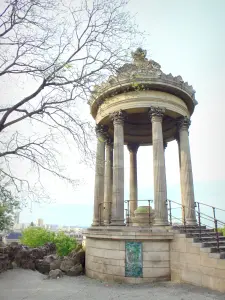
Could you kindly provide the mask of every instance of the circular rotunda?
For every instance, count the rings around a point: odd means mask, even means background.
[[[92,227],[87,230],[87,260],[86,269],[89,277],[101,277],[99,272],[89,266],[95,262],[90,260],[91,255],[89,249],[93,248],[93,242],[96,249],[107,249],[106,244],[111,240],[111,246],[117,241],[116,249],[124,246],[127,240],[150,243],[157,237],[169,242],[172,237],[168,229],[167,193],[165,163],[165,149],[168,142],[177,140],[180,169],[181,202],[185,209],[185,221],[187,225],[196,225],[194,191],[188,130],[190,125],[190,118],[197,103],[193,87],[183,81],[182,77],[163,73],[159,64],[153,60],[146,57],[146,51],[139,48],[132,54],[133,62],[124,65],[118,69],[116,76],[110,76],[108,80],[95,88],[90,102],[91,114],[96,122],[97,143],[94,202],[94,213]],[[142,146],[153,146],[154,201],[154,220],[151,224],[151,232],[155,232],[151,237],[148,233],[145,238],[138,236],[137,232],[145,232],[142,223],[140,231],[137,227],[128,226],[124,211],[124,145],[127,145],[130,155],[130,184],[129,217],[134,219],[138,207],[137,154],[138,148]],[[121,275],[116,274],[112,276],[127,277],[123,270]],[[105,265],[102,259],[101,264]]]

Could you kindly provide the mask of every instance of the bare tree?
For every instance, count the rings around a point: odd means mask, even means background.
[[[28,163],[39,175],[42,169],[71,182],[74,182],[61,170],[58,158],[57,147],[54,146],[59,134],[64,137],[70,135],[73,139],[83,158],[88,159],[91,153],[90,143],[92,128],[90,122],[81,117],[78,107],[83,103],[87,103],[91,89],[125,62],[129,52],[136,42],[137,30],[132,21],[132,17],[125,10],[126,0],[85,0],[81,1],[57,0],[5,0],[1,8],[0,19],[0,84],[5,84],[9,87],[17,82],[24,82],[22,94],[13,93],[7,101],[1,95],[0,104],[0,173],[20,191],[26,187],[30,192],[34,192],[34,186],[31,187],[30,182],[13,169],[13,165],[16,159]],[[34,127],[40,124],[46,129],[34,134],[28,134],[20,129],[21,124]]]

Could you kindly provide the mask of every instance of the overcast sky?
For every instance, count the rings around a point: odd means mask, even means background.
[[[163,0],[131,0],[128,8],[136,17],[136,23],[148,34],[144,47],[148,52],[147,56],[160,63],[163,72],[182,76],[184,80],[195,87],[198,104],[192,117],[192,124],[190,128],[190,139],[196,201],[218,206],[225,209],[225,170],[224,147],[225,133],[224,128],[225,94],[224,90],[225,76],[225,0],[188,0],[175,0],[171,1]],[[45,182],[49,192],[55,200],[54,204],[49,205],[43,204],[41,206],[33,205],[32,212],[26,210],[21,213],[20,222],[27,222],[36,221],[37,218],[43,218],[45,223],[88,226],[92,221],[92,217],[94,178],[94,170],[79,164],[72,153],[64,153],[62,157],[70,172],[83,180],[83,184],[79,185],[77,191],[59,181],[46,178]],[[138,189],[139,199],[153,199],[153,178],[152,151],[151,147],[143,147],[138,149]],[[178,164],[178,152],[176,142],[170,142],[166,150],[166,163],[168,198],[180,202],[180,182]],[[129,192],[129,158],[127,149],[125,149],[125,199],[128,199]],[[88,105],[84,110],[88,116],[89,112]]]

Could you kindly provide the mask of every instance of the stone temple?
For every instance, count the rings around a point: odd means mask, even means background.
[[[163,73],[159,64],[152,59],[148,59],[146,51],[139,48],[132,55],[133,62],[125,64],[117,70],[116,76],[110,76],[107,81],[96,87],[89,103],[92,115],[96,122],[97,143],[95,181],[93,223],[86,233],[86,275],[90,277],[104,280],[134,283],[149,282],[163,280],[177,280],[190,282],[183,277],[195,278],[194,275],[176,265],[182,252],[179,247],[185,247],[188,242],[186,237],[187,229],[192,230],[199,228],[196,216],[189,136],[190,119],[197,103],[195,99],[195,91],[191,85],[183,81],[182,77]],[[178,231],[172,226],[171,211],[168,206],[172,206],[167,199],[167,190],[165,164],[165,154],[167,142],[177,140],[180,171],[181,199],[181,226]],[[154,201],[149,200],[143,206],[138,198],[137,161],[137,151],[140,146],[153,146],[152,160],[154,177]],[[124,199],[124,145],[126,145],[130,154],[130,200]],[[188,250],[182,258],[188,266],[192,264]],[[188,243],[194,248],[190,250],[201,258],[200,247]],[[202,282],[202,274],[197,274],[201,279],[201,285],[206,286]]]

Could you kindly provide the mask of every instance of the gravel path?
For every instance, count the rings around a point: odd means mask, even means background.
[[[191,285],[170,283],[171,282],[152,284],[134,285],[116,284],[112,284],[90,279],[84,276],[78,277],[63,277],[62,279],[54,280],[44,280],[45,276],[37,272],[25,270],[13,270],[0,274],[0,300],[121,300],[133,300],[131,299],[143,300],[210,300],[214,299],[225,300],[225,295],[205,289],[196,287]]]

